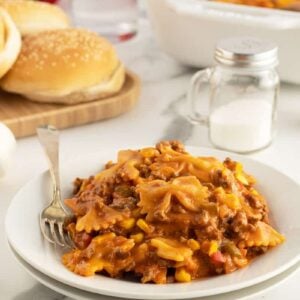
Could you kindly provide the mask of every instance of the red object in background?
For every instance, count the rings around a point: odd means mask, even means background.
[[[55,4],[59,1],[57,0],[39,0],[42,2],[46,2],[51,4]]]
[[[130,39],[135,36],[136,33],[134,32],[129,32],[131,33],[123,34],[118,36],[119,41],[126,41]]]

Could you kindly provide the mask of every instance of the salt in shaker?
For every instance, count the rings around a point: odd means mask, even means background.
[[[276,45],[271,42],[252,37],[236,37],[222,40],[217,44],[215,52],[215,66],[198,72],[193,77],[188,95],[189,103],[189,119],[193,122],[207,125],[209,128],[209,137],[212,144],[217,147],[223,149],[243,153],[255,151],[263,148],[267,146],[271,143],[274,133],[274,123],[276,115],[276,107],[279,89],[279,79],[276,69],[278,62]],[[197,111],[197,104],[203,84],[209,83],[210,90],[209,103],[209,114],[205,115]]]

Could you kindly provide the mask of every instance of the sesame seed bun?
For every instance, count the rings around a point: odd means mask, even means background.
[[[20,0],[8,1],[10,0],[0,0],[0,6],[6,10],[10,15],[16,24],[22,36],[29,34],[47,30],[67,28],[70,27],[70,23],[69,19],[62,9],[55,5],[53,5],[43,2],[38,1]]]
[[[7,91],[21,94],[27,98],[41,102],[46,102],[65,103],[70,104],[98,99],[115,93],[119,91],[123,85],[125,74],[124,69],[117,56],[116,52],[111,44],[105,39],[100,37],[96,34],[82,29],[65,29],[61,30],[54,30],[36,34],[24,36],[21,52],[16,62],[12,68],[0,82],[0,86]]]
[[[20,34],[13,21],[6,11],[0,8],[0,79],[10,69],[16,60],[19,53],[21,49],[21,38]]]
[[[0,13],[0,51],[2,51],[4,47],[5,43],[5,24],[3,16]]]

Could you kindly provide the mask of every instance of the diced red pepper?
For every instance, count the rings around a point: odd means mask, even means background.
[[[222,264],[226,262],[226,259],[223,254],[219,251],[215,252],[215,253],[211,255],[211,259],[212,263],[217,264]]]

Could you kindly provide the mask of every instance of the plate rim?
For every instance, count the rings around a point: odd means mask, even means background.
[[[62,293],[60,288],[56,288],[54,284],[49,284],[49,287],[45,282],[48,280],[44,279],[40,281],[40,277],[37,275],[41,274],[46,277],[56,282],[57,280],[54,279],[34,268],[20,257],[18,255],[8,241],[9,250],[10,249],[13,255],[15,260],[23,267],[28,274],[44,285],[51,289],[68,297],[74,297],[74,295],[71,291],[68,295]],[[275,287],[283,283],[296,273],[300,268],[300,262],[297,267],[293,266],[289,269],[284,272],[288,272],[288,274],[285,274],[284,277],[276,282]],[[271,289],[274,287],[274,283],[269,282],[267,287],[254,292],[245,296],[237,298],[240,300],[246,299],[250,296],[251,297],[258,296],[262,293]],[[91,292],[85,291],[62,283],[58,281],[58,283],[68,287],[69,288],[73,288],[82,292],[86,293],[90,293],[97,296],[102,296],[107,297],[104,295],[96,294]],[[262,284],[266,284],[266,281],[262,282],[258,284],[244,289],[254,288],[258,285]],[[226,294],[237,293],[241,290],[237,290],[232,292]],[[28,265],[35,271],[28,270]],[[33,272],[36,272],[40,274],[37,274],[32,275]],[[272,278],[267,281],[271,281],[276,278]],[[274,277],[283,275],[282,273]],[[233,295],[227,295],[231,297],[235,295]],[[207,296],[212,298],[213,296]]]

